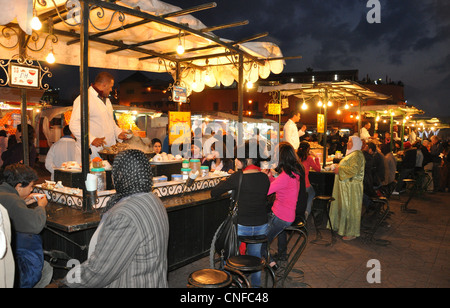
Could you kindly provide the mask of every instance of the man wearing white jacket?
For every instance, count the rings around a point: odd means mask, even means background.
[[[110,74],[106,72],[102,72],[97,75],[94,82],[88,89],[89,121],[89,141],[91,152],[91,158],[98,157],[98,153],[105,146],[111,146],[115,144],[117,140],[122,140],[126,139],[126,135],[124,131],[118,127],[114,119],[112,105],[108,97],[114,84],[114,77]],[[81,147],[80,95],[74,101],[72,113],[69,125],[70,129],[77,140],[77,145]]]
[[[64,136],[51,146],[46,156],[45,165],[46,169],[51,173],[51,180],[54,181],[54,169],[60,167],[65,162],[71,161],[75,161],[81,165],[81,156],[80,149],[77,145],[77,143],[73,137],[71,132],[69,126],[65,126],[63,129]]]
[[[296,123],[300,121],[301,116],[300,112],[299,112],[295,110],[290,112],[289,116],[289,120],[285,123],[283,130],[284,138],[283,140],[290,143],[294,148],[296,152],[300,144],[300,140],[299,138],[305,134],[306,126],[303,125],[301,129],[299,130]]]

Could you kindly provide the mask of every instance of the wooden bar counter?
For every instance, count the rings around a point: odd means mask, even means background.
[[[160,198],[167,210],[169,221],[169,234],[168,257],[169,271],[178,268],[194,261],[208,254],[213,236],[217,228],[227,215],[230,201],[227,195],[212,199],[210,195],[210,189],[192,192],[183,196],[179,195]],[[84,213],[80,210],[58,203],[50,202],[47,206],[47,224],[42,234],[44,250],[58,250],[67,253],[72,259],[76,259],[82,262],[86,260],[90,240],[100,221],[101,217],[100,210],[90,213]]]

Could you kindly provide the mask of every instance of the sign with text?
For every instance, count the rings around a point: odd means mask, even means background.
[[[169,145],[172,145],[174,143],[178,144],[185,143],[190,143],[191,135],[191,112],[175,112],[169,111]]]
[[[281,114],[281,104],[273,103],[269,103],[268,106],[268,114],[274,115],[278,115]]]
[[[173,91],[172,95],[174,103],[175,102],[182,103],[186,103],[187,101],[187,93],[186,88],[178,86],[173,86]]]
[[[324,133],[325,131],[324,114],[317,114],[317,132],[320,133]]]
[[[39,79],[40,71],[39,67],[31,66],[26,66],[13,63],[10,63],[9,71],[10,77],[9,84],[11,87],[28,88],[38,88],[40,87],[39,83]]]

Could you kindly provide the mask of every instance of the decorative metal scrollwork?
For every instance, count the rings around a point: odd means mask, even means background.
[[[25,58],[18,55],[14,55],[11,59],[7,60],[0,60],[0,67],[3,72],[7,79],[0,78],[0,86],[6,86],[10,85],[10,72],[9,74],[8,69],[11,63],[15,63],[29,67],[36,68],[35,63],[36,62],[40,73],[38,89],[46,90],[50,89],[48,84],[43,84],[43,79],[45,76],[52,77],[52,73],[48,67],[42,67],[39,61],[36,61],[30,58]]]
[[[81,12],[80,8],[81,8],[80,4],[78,0],[67,0],[65,6],[68,13],[67,14],[66,18],[63,17],[57,5],[54,0],[51,0],[53,3],[57,14],[61,21],[67,25],[71,27],[77,26],[81,24],[80,16]],[[94,23],[90,16],[90,12],[98,9],[96,15],[98,19],[102,19],[106,16],[105,10],[101,5],[97,5],[92,5],[89,9],[89,22],[96,30],[100,31],[104,31],[110,28],[113,21],[116,15],[118,16],[118,19],[121,23],[123,28],[123,26],[126,18],[124,13],[121,11],[114,11],[106,27],[101,28],[94,24]],[[38,2],[41,6],[45,6],[45,0],[38,0]],[[68,20],[73,20],[74,23],[69,22]]]

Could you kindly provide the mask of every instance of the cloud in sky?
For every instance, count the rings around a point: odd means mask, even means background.
[[[369,75],[371,79],[388,77],[394,81],[402,81],[405,85],[405,96],[409,103],[425,110],[428,116],[450,116],[450,82],[450,2],[430,0],[380,0],[381,8],[381,23],[368,24],[366,16],[372,7],[366,7],[368,0],[331,0],[323,1],[301,0],[216,0],[216,8],[192,14],[208,26],[218,25],[236,21],[249,20],[249,25],[215,32],[221,37],[236,40],[263,32],[269,32],[269,36],[261,40],[273,41],[279,45],[285,56],[302,56],[302,60],[288,60],[284,72],[304,71],[308,67],[318,70],[358,69],[361,76]],[[197,0],[168,0],[166,2],[185,8],[205,3]]]

